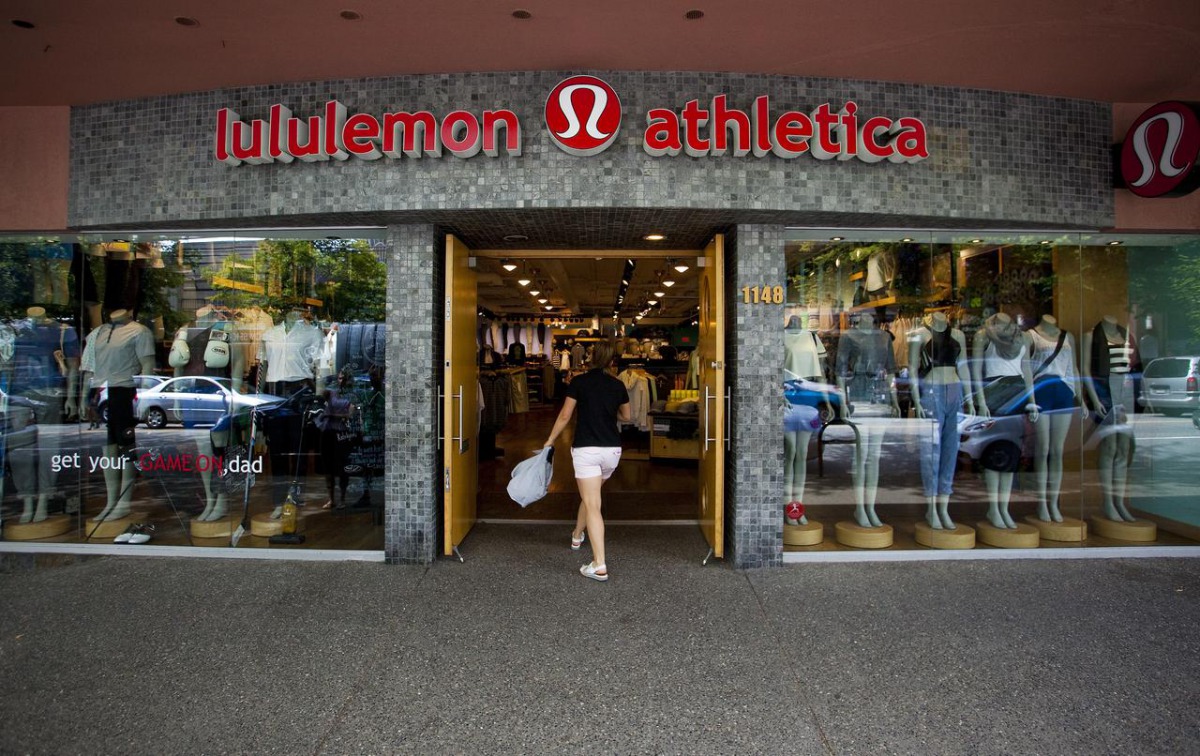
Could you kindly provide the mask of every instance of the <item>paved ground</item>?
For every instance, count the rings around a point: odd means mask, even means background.
[[[1197,753],[1200,745],[1200,560],[969,562],[791,566],[769,571],[738,572],[721,565],[699,566],[703,543],[692,528],[610,527],[610,583],[584,581],[558,527],[480,525],[464,545],[465,564],[441,560],[430,569],[372,564],[104,558],[64,567],[0,574],[0,753],[838,753]]]

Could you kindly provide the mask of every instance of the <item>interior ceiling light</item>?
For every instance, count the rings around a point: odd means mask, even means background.
[[[516,270],[518,266],[506,259],[502,261],[502,268],[506,271],[511,273]]]
[[[1042,245],[1050,245],[1052,241],[1048,240],[1044,240],[1039,243]]]
[[[914,240],[913,239],[908,237],[906,237],[899,240],[903,243],[910,243]]]
[[[674,268],[677,272],[682,273],[686,272],[689,268],[689,266],[681,263],[674,266]]]
[[[665,296],[665,292],[661,291],[655,291],[654,294],[655,297],[661,298]]]
[[[1124,243],[1120,240],[1113,240],[1108,243],[1109,246],[1118,246]]]
[[[519,20],[527,20],[533,17],[530,11],[522,9],[518,9],[511,12],[512,17]]]
[[[644,240],[651,241],[661,241],[666,239],[665,235],[660,233],[652,233],[644,236]]]
[[[831,237],[831,241],[838,242],[843,241],[845,237],[839,236],[833,236],[835,237]]]
[[[362,19],[362,14],[356,11],[347,9],[340,11],[339,15],[343,20],[350,21],[357,21]]]
[[[25,20],[18,19],[14,19],[10,22],[15,26],[24,29],[35,29],[35,24],[29,21]]]
[[[657,305],[659,300],[653,299],[652,300],[648,300],[647,303],[652,306]]]
[[[673,280],[665,280],[662,282],[663,286],[664,286],[669,288],[675,285],[676,282]]]
[[[509,234],[502,237],[503,241],[510,242],[517,242],[526,241],[530,238],[526,235],[520,234]]]
[[[201,24],[196,18],[180,16],[174,19],[176,24],[186,27],[197,27]]]
[[[522,278],[517,281],[518,284],[523,287],[528,286],[532,281],[528,278]]]
[[[983,240],[979,238],[975,238],[977,239],[972,239],[970,243],[975,244],[979,244],[983,242]]]
[[[544,306],[545,311],[546,310],[549,311],[553,309],[553,306],[548,304]]]
[[[533,289],[528,292],[532,296],[536,297],[542,292],[538,289]]]
[[[548,299],[546,298],[538,298],[537,301],[541,304],[545,305],[548,301]]]

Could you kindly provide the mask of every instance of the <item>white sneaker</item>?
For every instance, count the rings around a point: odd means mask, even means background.
[[[124,532],[116,536],[113,540],[114,543],[128,543],[134,534],[140,530],[142,526],[138,523],[129,525]]]
[[[596,565],[593,561],[580,568],[580,572],[583,576],[597,581],[604,582],[608,580],[607,570],[605,564]]]
[[[151,540],[151,536],[155,529],[154,524],[145,524],[140,526],[138,531],[132,534],[129,540],[129,544],[143,544]]]

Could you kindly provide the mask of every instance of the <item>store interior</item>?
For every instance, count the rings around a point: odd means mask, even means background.
[[[622,461],[603,489],[605,518],[610,521],[687,521],[696,519],[699,445],[695,350],[699,331],[696,319],[698,303],[696,254],[564,252],[540,251],[482,257],[477,261],[478,329],[481,404],[478,517],[482,521],[573,522],[580,502],[570,463],[556,464],[547,497],[521,508],[505,492],[513,466],[542,448],[558,414],[566,385],[587,368],[591,349],[597,341],[611,339],[619,346],[612,372],[626,385],[631,397],[632,421],[621,426]],[[556,446],[567,449],[572,439],[570,427]]]

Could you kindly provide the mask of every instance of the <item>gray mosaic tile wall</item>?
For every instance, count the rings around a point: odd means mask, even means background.
[[[421,220],[420,214],[466,209],[641,208],[715,208],[737,213],[777,213],[776,223],[822,215],[825,225],[838,225],[836,215],[977,219],[994,223],[1101,227],[1112,223],[1109,141],[1111,113],[1106,104],[999,92],[841,80],[717,73],[641,72],[598,73],[619,92],[624,121],[614,146],[593,157],[572,157],[553,145],[542,121],[545,96],[570,71],[413,76],[265,85],[72,108],[69,222],[74,227],[123,227],[206,223],[218,225],[299,216],[352,220],[358,213],[391,223]],[[511,108],[520,116],[524,132],[522,156],[410,159],[227,166],[212,157],[217,110],[232,106],[244,119],[267,118],[270,104],[285,103],[299,118],[318,113],[327,99],[339,99],[352,113],[428,109],[440,117],[455,109]],[[918,116],[929,126],[931,158],[916,165],[744,157],[649,157],[640,147],[646,111],[655,106],[679,110],[690,97],[706,102],[718,93],[730,94],[732,106],[749,111],[755,95],[770,95],[774,113],[854,99],[861,115]],[[768,222],[734,216],[731,222]]]
[[[439,328],[442,319],[435,316],[442,266],[436,229],[428,224],[389,227],[391,248],[388,259],[387,340],[387,450],[385,512],[385,549],[388,562],[430,564],[438,550],[438,495],[437,401],[440,354],[442,338]]]
[[[783,502],[778,499],[784,461],[779,410],[782,340],[778,307],[742,303],[741,287],[785,280],[784,229],[777,226],[739,225],[727,236],[726,255],[727,339],[727,379],[731,389],[732,436],[730,454],[726,467],[726,521],[728,556],[737,568],[772,567],[782,563]]]

